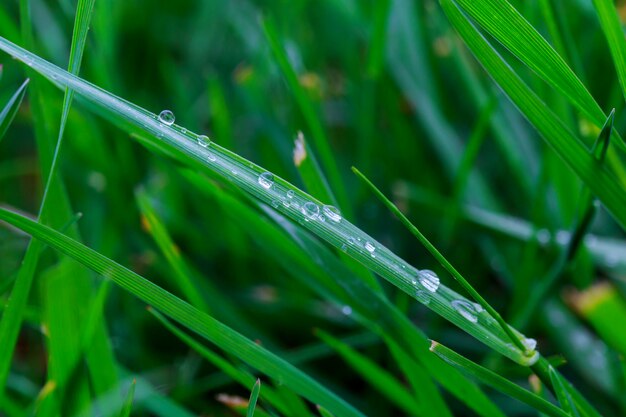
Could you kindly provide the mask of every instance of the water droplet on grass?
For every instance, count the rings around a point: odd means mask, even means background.
[[[216,157],[213,153],[209,153],[207,156],[207,159],[211,162],[212,162],[216,161]]]
[[[269,172],[265,172],[261,174],[260,174],[258,178],[258,182],[262,187],[266,189],[270,189],[274,183],[274,175]]]
[[[453,300],[450,305],[462,316],[469,321],[473,323],[477,323],[478,319],[477,315],[482,309],[478,310],[475,304],[468,301],[459,299],[460,300]]]
[[[175,121],[175,116],[172,111],[168,110],[163,110],[158,116],[158,120],[162,123],[168,126],[171,126]]]
[[[425,289],[431,292],[436,292],[440,284],[440,280],[436,273],[430,270],[425,269],[418,272],[418,276],[419,282]]]
[[[375,257],[375,253],[374,253],[376,249],[374,245],[370,242],[368,241],[366,241],[364,246],[367,251],[370,252],[371,256],[374,257]]]
[[[346,305],[342,307],[341,311],[344,315],[348,316],[352,314],[352,308],[350,306]]]
[[[206,148],[208,147],[210,143],[210,139],[205,135],[200,135],[198,136],[197,137],[197,142],[201,147]]]
[[[354,238],[353,237],[349,237],[347,240],[348,243],[352,245],[354,245],[356,243]]]
[[[319,215],[319,206],[316,204],[312,202],[308,202],[303,205],[302,211],[305,216],[307,221],[311,220],[315,220]]]
[[[323,206],[323,211],[326,216],[329,219],[335,222],[339,222],[342,218],[340,213],[338,209],[335,207],[330,205],[327,205]]]
[[[290,199],[292,199],[294,197],[295,193],[293,190],[288,190],[286,194],[286,196]]]
[[[534,351],[535,350],[537,345],[537,341],[535,339],[529,338],[525,338],[522,340],[522,344],[524,345],[526,349],[530,351]]]

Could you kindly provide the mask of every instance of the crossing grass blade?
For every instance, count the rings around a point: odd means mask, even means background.
[[[261,380],[257,379],[252,389],[251,394],[249,400],[246,417],[253,417],[254,415],[257,402],[261,388]]]
[[[18,89],[9,100],[0,113],[0,143],[7,130],[11,124],[14,118],[18,111],[24,97],[29,82],[28,78]]]
[[[121,287],[183,325],[267,375],[281,381],[295,392],[315,403],[321,404],[339,417],[359,417],[364,415],[351,406],[304,373],[235,331],[162,289],[149,281],[91,249],[45,226],[0,208],[0,218],[32,235],[105,277],[112,280]]]
[[[136,386],[136,379],[133,379],[132,383],[131,383],[122,409],[120,412],[119,417],[130,417],[132,411],[135,392]]]

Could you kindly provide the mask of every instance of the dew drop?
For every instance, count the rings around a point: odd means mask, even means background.
[[[375,258],[375,254],[374,253],[376,249],[374,245],[371,242],[367,241],[366,241],[364,246],[367,251],[370,252],[371,256]]]
[[[158,116],[158,120],[162,123],[168,126],[170,126],[174,123],[175,119],[175,116],[172,111],[168,110],[163,110]]]
[[[319,206],[316,204],[312,202],[308,202],[303,205],[302,210],[303,214],[307,217],[306,218],[305,220],[309,221],[310,220],[316,220],[319,215]]]
[[[347,252],[348,251],[348,247],[347,244],[343,243],[345,244],[342,244],[341,249],[343,252]]]
[[[425,269],[418,272],[418,276],[419,282],[425,289],[431,292],[436,292],[440,284],[440,280],[436,273],[430,270]]]
[[[326,219],[324,215],[319,215],[318,220],[321,222],[325,222]]]
[[[286,194],[289,199],[293,199],[293,198],[295,194],[296,193],[292,190],[288,190]]]
[[[476,309],[476,305],[466,300],[459,299],[451,301],[451,306],[462,316],[469,321],[473,323],[477,323],[478,319],[477,314],[481,311]]]
[[[181,131],[182,134],[186,134],[187,133],[187,129],[186,128],[182,128]]]
[[[340,213],[338,209],[335,207],[330,205],[326,205],[324,206],[323,207],[323,211],[327,218],[335,222],[339,222],[342,218]]]
[[[210,162],[214,162],[216,161],[216,157],[215,154],[211,153],[209,153],[207,157],[207,158]]]
[[[198,136],[197,137],[197,142],[201,147],[206,148],[208,147],[210,143],[210,139],[205,135],[200,135]]]
[[[274,208],[278,208],[280,204],[281,203],[277,200],[272,200],[271,204]]]
[[[356,243],[354,238],[353,237],[349,237],[347,240],[348,243],[352,245],[354,245]]]
[[[540,244],[545,245],[549,243],[551,236],[550,232],[546,229],[541,229],[537,232],[536,236],[537,240]]]
[[[350,306],[346,305],[341,308],[342,315],[343,314],[347,316],[350,316],[352,313],[352,308]]]
[[[531,338],[524,338],[522,341],[522,343],[528,351],[533,351],[535,350],[537,345],[537,341],[535,339]]]
[[[290,208],[291,202],[285,199],[283,199],[282,202],[283,206],[288,208],[289,206]]]
[[[262,187],[266,189],[270,189],[274,183],[274,175],[269,172],[265,172],[261,174],[260,174],[258,178],[258,182]]]

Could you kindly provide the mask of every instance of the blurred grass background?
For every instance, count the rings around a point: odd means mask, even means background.
[[[538,280],[545,275],[575,217],[582,184],[543,141],[483,71],[453,31],[436,2],[323,0],[317,1],[131,1],[97,0],[80,76],[150,111],[173,110],[177,124],[202,134],[306,190],[293,158],[294,140],[300,130],[309,143],[317,133],[327,137],[351,211],[351,220],[416,267],[442,272],[437,264],[368,192],[348,168],[356,166],[378,184],[506,318],[521,310]],[[283,260],[284,253],[256,235],[254,222],[266,220],[261,210],[256,220],[243,222],[234,206],[225,202],[222,192],[239,198],[237,191],[216,181],[214,194],[199,190],[177,166],[129,139],[128,135],[92,113],[87,105],[75,104],[70,115],[59,169],[74,212],[83,213],[78,225],[84,243],[177,294],[172,268],[149,232],[154,228],[139,207],[137,193],[146,193],[147,200],[200,285],[236,309],[237,318],[226,323],[273,351],[281,352],[369,415],[397,415],[398,411],[313,334],[314,327],[344,338],[383,367],[395,368],[381,342],[301,282],[301,271]],[[624,353],[624,336],[607,336],[623,326],[626,265],[624,233],[602,209],[592,224],[592,236],[567,271],[568,279],[555,288],[524,331],[537,338],[544,354],[563,354],[569,360],[563,372],[596,405],[609,415],[625,411],[620,389],[625,374],[606,375]],[[173,337],[132,296],[111,287],[105,314],[115,357],[129,372],[149,379],[157,389],[195,413],[230,415],[226,406],[215,399],[218,393],[249,395]],[[623,100],[611,58],[591,2],[584,0],[513,1],[514,6],[561,52],[604,110],[616,108],[615,129],[623,133],[626,127]],[[33,96],[28,95],[0,148],[0,204],[36,215],[43,186],[33,126]],[[29,404],[46,381],[47,335],[42,323],[57,260],[48,250],[41,261],[12,367],[9,389],[18,404]],[[75,8],[74,2],[32,0],[32,22],[35,33],[34,52],[63,68],[67,66]],[[489,351],[384,282],[386,295],[429,336],[476,360],[490,362]],[[571,129],[592,140],[600,131],[578,115],[563,99],[501,48],[504,56]],[[29,238],[3,226],[0,230],[0,295],[6,300]],[[271,22],[315,117],[307,118],[263,32],[262,20]],[[53,85],[35,77],[45,111],[38,123],[56,130],[64,96]],[[1,58],[0,103],[5,103],[24,79],[24,68],[3,54]],[[0,5],[0,35],[21,45],[18,1],[9,0]],[[583,307],[599,281],[610,294],[614,308]],[[509,416],[533,414],[490,392]],[[497,361],[491,365],[523,383],[526,374]],[[455,415],[472,415],[459,401],[446,396]],[[624,2],[617,5],[624,17]]]

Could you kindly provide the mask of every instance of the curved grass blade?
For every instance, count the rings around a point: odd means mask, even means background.
[[[257,379],[252,389],[250,397],[246,416],[249,417],[253,417],[255,411],[257,400],[258,399],[261,387],[261,380]]]
[[[468,303],[461,295],[442,285],[437,292],[423,291],[416,279],[419,271],[344,218],[333,207],[325,205],[281,178],[272,175],[269,182],[263,168],[214,143],[198,143],[199,136],[177,125],[166,125],[160,122],[156,115],[115,96],[55,66],[35,55],[1,38],[0,48],[22,60],[27,62],[36,70],[49,77],[56,76],[57,83],[74,89],[86,99],[123,124],[131,124],[157,138],[153,142],[187,164],[199,167],[230,182],[236,187],[284,214],[336,248],[343,250],[362,264],[446,319],[500,353],[525,366],[532,364],[536,357],[529,358],[518,348],[510,343],[508,337],[494,318],[484,311],[478,313],[478,320],[469,320],[454,307],[452,303]],[[319,214],[329,216],[328,220],[322,221]]]
[[[265,349],[208,315],[203,313],[144,278],[78,242],[45,226],[6,210],[0,208],[0,219],[21,229],[81,263],[96,272],[112,280],[121,287],[196,333],[246,362],[251,366],[271,377],[280,380],[294,391],[313,402],[323,405],[339,417],[363,417],[361,413],[304,373]]]
[[[26,79],[22,85],[18,89],[9,100],[5,106],[0,113],[0,141],[1,141],[14,118],[18,111],[23,99],[26,92],[26,89],[30,80]]]
[[[570,417],[567,413],[535,394],[522,388],[492,371],[473,362],[437,342],[433,341],[430,348],[432,352],[448,363],[454,366],[462,372],[499,391],[529,405],[539,411],[553,417]]]
[[[584,182],[602,202],[622,228],[626,228],[626,211],[622,208],[626,206],[626,190],[611,171],[603,164],[599,164],[577,137],[569,131],[546,105],[519,77],[468,20],[452,0],[439,0],[449,20],[490,75],[501,87],[526,117],[535,127],[546,141],[567,164]],[[599,126],[606,121],[606,116],[602,116],[602,120],[597,122]]]
[[[617,12],[615,3],[610,0],[592,0],[599,18],[601,26],[607,40],[621,87],[625,100],[626,98],[626,41],[622,24],[619,16]]]

